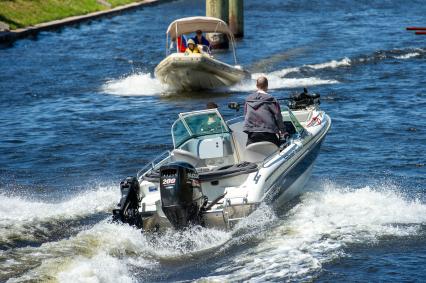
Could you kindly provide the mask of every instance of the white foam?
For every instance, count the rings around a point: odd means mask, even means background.
[[[269,73],[269,75],[279,77],[284,77],[289,74],[292,73],[299,72],[300,70],[300,68],[298,67],[292,67],[290,68],[286,68]]]
[[[251,281],[255,282],[297,280],[306,281],[320,272],[323,264],[331,260],[345,256],[345,247],[353,243],[362,244],[376,243],[384,236],[402,237],[415,235],[422,231],[420,226],[426,223],[426,204],[417,199],[408,199],[396,188],[385,185],[377,187],[347,188],[339,187],[332,183],[326,183],[316,191],[305,194],[299,203],[289,211],[283,219],[278,220],[270,207],[263,205],[247,218],[239,223],[232,232],[197,227],[179,232],[168,230],[160,234],[142,234],[137,230],[127,225],[120,225],[102,221],[93,227],[67,239],[46,243],[38,247],[29,247],[12,250],[3,254],[8,259],[8,265],[4,267],[4,272],[12,272],[26,266],[38,266],[21,276],[10,281],[54,279],[65,282],[79,280],[86,282],[129,282],[138,280],[133,273],[136,269],[139,277],[146,273],[151,274],[162,268],[161,262],[165,260],[180,262],[198,255],[223,251],[232,246],[243,244],[252,238],[256,239],[255,245],[239,252],[236,256],[226,257],[223,266],[213,271],[211,276],[199,280],[236,281]]]
[[[52,218],[57,218],[61,217],[66,218],[74,218],[77,216],[82,216],[102,211],[105,211],[110,208],[114,202],[119,198],[119,191],[115,185],[110,187],[99,187],[96,189],[87,191],[76,196],[67,201],[56,203],[32,201],[23,197],[9,197],[4,195],[0,195],[0,222],[15,221],[25,221],[30,222],[36,220],[40,220]]]
[[[395,59],[399,59],[403,60],[408,59],[415,57],[422,55],[421,54],[417,52],[412,52],[414,53],[409,53],[402,55],[398,56],[394,56]]]
[[[230,239],[230,233],[213,229],[195,228],[180,232],[169,230],[159,235],[144,234],[128,225],[120,225],[102,221],[90,229],[79,233],[71,238],[44,244],[37,248],[29,247],[14,251],[10,256],[12,260],[16,258],[15,263],[7,268],[11,270],[17,269],[20,264],[39,266],[34,269],[30,270],[21,277],[13,279],[12,283],[24,279],[37,281],[46,278],[54,278],[63,282],[70,282],[81,277],[82,282],[130,282],[134,280],[131,268],[136,268],[141,272],[148,271],[158,267],[159,261],[163,259],[180,261],[186,257],[190,257],[195,253],[205,252],[215,247],[220,247]]]
[[[344,58],[338,61],[336,60],[332,60],[328,62],[316,64],[308,65],[304,65],[307,67],[318,70],[319,69],[332,68],[332,69],[344,66],[350,66],[351,64],[351,59],[350,59],[347,57]]]
[[[151,73],[144,73],[140,72],[131,74],[118,79],[114,79],[106,82],[102,89],[103,92],[110,94],[122,96],[148,96],[164,94],[172,92],[173,90],[166,86],[161,84]],[[254,81],[259,75],[264,75],[268,77],[270,83],[269,88],[272,89],[291,88],[329,84],[335,84],[340,82],[333,80],[326,80],[315,77],[303,78],[283,78],[291,73],[295,73],[299,72],[301,67],[288,67],[268,73],[253,73],[250,80],[246,80],[228,89],[232,91],[252,91],[256,85]],[[314,69],[335,68],[343,66],[351,66],[351,60],[346,57],[338,61],[336,60],[318,64],[308,65],[301,66]]]
[[[257,73],[252,75],[252,79],[241,82],[241,83],[231,87],[230,88],[231,91],[247,92],[256,89],[255,85],[255,81],[259,76],[263,75],[267,77],[269,82],[269,89],[275,89],[292,88],[314,86],[319,85],[336,84],[340,82],[336,80],[327,80],[315,77],[301,78],[283,78],[272,73],[268,74]]]
[[[107,82],[102,88],[103,92],[110,94],[122,96],[147,96],[158,95],[163,93],[167,91],[167,87],[162,85],[160,82],[149,73],[135,73],[118,79],[114,79]]]
[[[58,281],[65,283],[91,282],[95,283],[100,282],[110,283],[117,282],[121,282],[125,283],[130,282],[135,282],[135,280],[131,277],[125,264],[116,258],[102,252],[91,258],[81,257],[81,256],[74,259],[66,271],[59,272],[57,276]]]
[[[365,244],[380,241],[381,237],[388,236],[402,237],[416,234],[421,230],[420,225],[426,223],[426,205],[418,200],[409,200],[395,190],[382,187],[375,189],[368,187],[357,189],[339,188],[329,183],[324,190],[306,194],[298,205],[291,210],[279,226],[263,237],[263,241],[258,245],[243,252],[220,268],[216,269],[214,273],[227,275],[214,275],[200,280],[264,282],[268,280],[279,281],[295,280],[300,281],[308,281],[321,270],[323,264],[334,259],[345,256],[345,247],[350,244],[357,243]]]
[[[39,231],[48,232],[47,228],[42,223],[54,224],[55,222],[76,219],[97,213],[111,210],[119,198],[119,191],[116,186],[106,187],[101,186],[96,189],[84,192],[64,202],[54,203],[37,201],[33,201],[23,197],[11,197],[0,194],[0,242],[5,243],[18,239],[25,240],[30,240],[34,238],[34,231]]]

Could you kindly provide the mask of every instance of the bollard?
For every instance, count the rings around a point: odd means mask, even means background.
[[[242,0],[229,0],[229,26],[231,30],[236,38],[240,38],[244,36],[244,1]]]
[[[206,0],[206,16],[215,17],[220,19],[228,23],[228,0]],[[227,36],[222,34],[214,33],[210,33],[206,35],[210,43],[212,48],[217,49],[225,49],[229,48],[229,44]]]

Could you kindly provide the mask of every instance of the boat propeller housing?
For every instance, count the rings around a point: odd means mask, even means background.
[[[140,185],[136,177],[128,177],[120,183],[121,198],[118,204],[118,209],[113,209],[113,220],[122,222],[142,228],[143,224],[141,216],[139,212],[139,203],[141,199]]]

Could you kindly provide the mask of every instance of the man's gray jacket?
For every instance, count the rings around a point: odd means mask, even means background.
[[[280,106],[277,100],[272,96],[263,91],[259,90],[258,91],[250,95],[246,98],[245,105],[245,113],[244,132],[248,133],[251,132],[258,132],[275,133],[277,134],[281,131],[283,134],[285,132],[285,128],[282,117],[281,112]]]

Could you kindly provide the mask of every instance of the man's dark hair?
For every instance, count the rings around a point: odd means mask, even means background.
[[[214,109],[218,108],[218,105],[214,102],[208,102],[206,106],[208,110],[209,109]]]
[[[257,80],[256,84],[257,88],[265,91],[268,89],[268,81],[266,77],[264,76],[260,76]]]
[[[198,35],[202,34],[202,31],[201,30],[197,30],[196,33]]]

